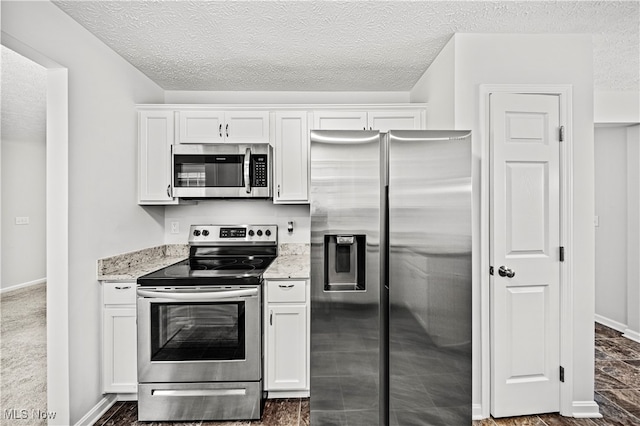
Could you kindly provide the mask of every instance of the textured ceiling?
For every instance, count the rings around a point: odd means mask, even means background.
[[[640,49],[639,44],[640,1],[526,1],[522,2],[448,1],[166,1],[53,1],[56,5],[166,90],[377,90],[404,91],[410,90],[453,33],[585,33],[593,35],[595,90],[639,90]]]
[[[1,122],[1,135],[2,141],[44,143],[45,139],[46,113],[46,84],[47,80],[46,69],[9,49],[4,46],[0,46],[1,54],[0,62],[1,66],[0,74]]]

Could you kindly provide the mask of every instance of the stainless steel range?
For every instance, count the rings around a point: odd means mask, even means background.
[[[188,259],[139,278],[137,282],[138,372],[138,420],[145,421],[257,419],[261,417],[263,396],[262,373],[262,274],[277,256],[277,225],[192,225],[189,238],[190,252]]]

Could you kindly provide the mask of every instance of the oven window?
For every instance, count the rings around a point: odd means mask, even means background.
[[[244,186],[244,180],[243,167],[244,155],[228,154],[223,155],[174,155],[174,161],[175,185],[179,187],[239,187]]]
[[[245,302],[224,302],[204,303],[169,303],[165,304],[151,303],[151,361],[231,360],[238,360],[245,359]]]

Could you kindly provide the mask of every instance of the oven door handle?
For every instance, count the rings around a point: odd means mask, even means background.
[[[224,299],[246,297],[254,297],[258,295],[258,288],[251,288],[253,289],[232,290],[216,292],[193,292],[185,293],[171,292],[153,291],[138,289],[137,292],[138,296],[174,301],[191,301],[195,302],[204,301],[212,301]]]

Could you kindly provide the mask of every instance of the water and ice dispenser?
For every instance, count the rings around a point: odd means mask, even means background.
[[[366,245],[366,235],[328,234],[324,236],[324,291],[366,291],[365,273]]]

